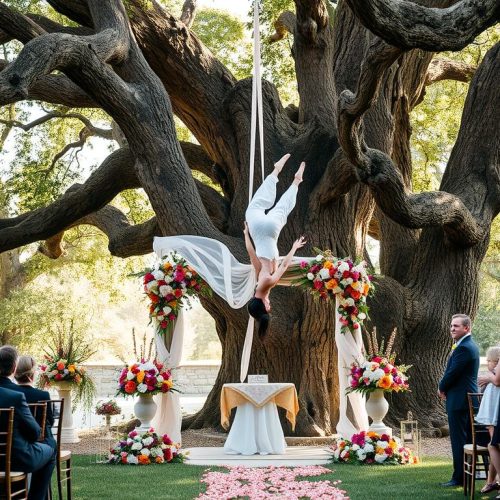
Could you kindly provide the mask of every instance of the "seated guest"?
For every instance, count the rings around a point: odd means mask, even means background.
[[[49,401],[51,398],[49,392],[34,388],[33,384],[37,368],[37,364],[33,357],[24,355],[19,357],[14,377],[17,383],[10,386],[5,386],[6,388],[22,392],[25,396],[28,404]],[[52,412],[52,406],[49,404],[47,408],[45,431],[45,442],[55,448],[56,442],[52,433],[52,427],[54,424],[54,420]],[[41,418],[37,419],[38,423],[41,424]]]
[[[8,378],[14,374],[18,357],[16,349],[11,346],[2,346],[0,350],[0,405],[4,408],[14,407],[15,411],[12,445],[11,466],[14,471],[32,473],[31,483],[27,500],[46,500],[48,496],[48,489],[55,463],[55,451],[49,444],[37,442],[41,432],[40,427],[32,415],[26,401],[25,395],[21,392],[9,389],[13,382]],[[6,432],[8,423],[6,418],[1,418],[0,423],[0,430]],[[0,468],[6,465],[0,462]]]
[[[500,488],[496,480],[497,474],[500,469],[500,451],[498,448],[499,435],[498,424],[500,413],[500,346],[488,348],[486,354],[488,369],[488,374],[478,378],[478,383],[484,391],[480,406],[476,418],[477,422],[486,426],[490,432],[491,441],[488,447],[491,461],[486,485],[480,492],[487,493]]]

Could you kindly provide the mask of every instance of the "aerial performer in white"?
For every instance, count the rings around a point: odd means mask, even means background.
[[[276,185],[278,181],[278,176],[291,154],[285,154],[274,166],[274,170],[263,182],[253,197],[246,211],[246,219],[244,231],[246,248],[257,277],[257,284],[254,295],[250,300],[247,307],[250,315],[258,321],[259,326],[258,330],[259,338],[263,340],[269,327],[271,306],[269,296],[271,290],[279,281],[291,263],[296,251],[307,243],[302,236],[295,241],[289,253],[278,263],[279,255],[277,243],[281,231],[286,223],[288,216],[295,206],[298,189],[298,185],[302,182],[305,163],[302,162],[291,185],[274,206],[276,199]],[[254,249],[251,239],[255,245]]]

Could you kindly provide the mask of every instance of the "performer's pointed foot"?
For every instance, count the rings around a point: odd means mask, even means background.
[[[290,157],[291,156],[288,152],[279,160],[274,164],[274,169],[273,174],[277,177],[283,168],[286,162]]]
[[[294,183],[298,185],[299,184],[303,181],[303,173],[306,165],[303,161],[300,165],[300,166],[294,177]]]

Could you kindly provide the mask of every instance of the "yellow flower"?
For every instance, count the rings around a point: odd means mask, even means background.
[[[145,376],[145,372],[143,371],[141,371],[136,375],[137,381],[139,384],[143,382]]]
[[[68,366],[68,370],[70,373],[74,373],[76,370],[76,369],[75,365],[72,364]]]
[[[326,260],[324,263],[323,267],[329,269],[332,267],[333,267],[333,265],[331,261]]]
[[[167,379],[166,381],[165,379],[163,383],[167,385],[169,386],[167,387],[171,388],[173,385],[173,381],[171,379]]]
[[[389,447],[394,450],[395,449],[397,448],[397,444],[395,440],[391,440],[389,443]]]
[[[334,279],[330,279],[326,284],[326,288],[330,290],[334,288],[338,285],[338,282]]]

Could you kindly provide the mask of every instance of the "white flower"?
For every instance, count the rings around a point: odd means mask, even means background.
[[[370,376],[371,380],[376,381],[380,380],[385,374],[384,370],[383,370],[379,368],[371,372]]]
[[[308,273],[307,276],[308,279],[310,280],[314,280],[314,274],[312,273]]]
[[[371,453],[375,450],[374,449],[373,445],[369,443],[365,443],[363,450],[366,454]]]
[[[163,451],[161,447],[155,447],[150,450],[151,452],[151,456],[156,457],[163,457]]]
[[[356,451],[360,449],[360,446],[356,444],[353,444],[352,449],[354,451]]]
[[[385,461],[388,456],[388,455],[384,453],[385,454],[376,454],[375,457],[375,461],[379,463],[381,463]]]
[[[127,463],[130,464],[138,464],[138,458],[136,456],[132,455],[128,455],[127,458]]]
[[[358,458],[360,461],[364,461],[366,458],[366,454],[363,449],[358,449],[356,453]]]
[[[163,280],[165,276],[165,275],[162,271],[158,270],[152,273],[156,281],[157,280]]]
[[[351,278],[346,278],[345,280],[345,284],[348,285],[352,284],[353,283],[353,279]]]
[[[187,273],[186,271],[186,277],[191,278],[192,277],[192,273],[188,271]]]
[[[127,445],[130,445],[134,442],[132,438],[127,438]]]
[[[151,455],[150,454],[150,450],[147,448],[142,448],[140,452],[140,454],[147,456]]]
[[[350,298],[346,299],[346,304],[351,307],[355,305],[355,303],[354,299]]]
[[[142,440],[143,445],[148,446],[152,444],[154,440],[152,437],[147,437],[143,439]]]
[[[138,384],[137,388],[138,392],[143,393],[147,392],[147,385],[142,383],[140,384]]]
[[[142,370],[147,371],[155,369],[155,365],[150,361],[148,361],[144,363],[139,365],[139,369]]]
[[[361,313],[358,314],[358,318],[361,320],[367,319],[366,318],[366,314],[361,312]]]
[[[163,376],[162,375],[158,375],[157,377],[157,381],[158,383],[162,383],[164,380]]]
[[[169,294],[168,289],[169,287],[165,285],[163,285],[159,287],[159,292],[162,297],[166,297]]]
[[[324,280],[327,279],[331,278],[330,277],[329,269],[323,268],[319,271],[319,273],[320,277]]]
[[[340,454],[340,458],[345,458],[346,454],[347,456],[348,450],[344,449]]]
[[[173,280],[174,279],[170,276],[165,276],[164,281],[168,284],[172,282]]]
[[[158,282],[154,280],[146,284],[146,287],[149,292],[156,290],[158,286]]]
[[[138,442],[134,442],[132,445],[132,450],[141,450],[142,448],[142,443]]]
[[[315,259],[317,262],[321,262],[323,260],[323,256],[319,254],[318,254]]]
[[[166,305],[163,309],[163,311],[165,314],[166,315],[170,314],[171,310],[172,311],[171,307],[167,306]]]
[[[135,378],[135,374],[133,372],[129,371],[127,373],[127,380],[133,380]]]
[[[134,441],[141,442],[142,442],[142,440],[141,435],[137,434],[138,435],[134,436]]]
[[[342,273],[346,271],[349,271],[349,265],[345,262],[341,262],[339,266],[338,265],[338,270],[341,274]]]

